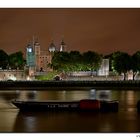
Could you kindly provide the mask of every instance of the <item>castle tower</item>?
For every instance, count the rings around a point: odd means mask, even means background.
[[[29,76],[33,76],[35,72],[35,56],[33,47],[31,43],[29,43],[26,48],[26,57],[27,65],[29,69]]]
[[[48,63],[52,64],[51,63],[51,62],[53,55],[56,50],[56,47],[53,41],[52,41],[50,45],[49,46],[49,50]]]
[[[53,41],[52,41],[49,47],[49,52],[52,53],[56,51],[56,47]]]
[[[35,63],[36,67],[35,68],[37,73],[40,69],[40,46],[39,42],[35,41],[34,43],[35,53]]]
[[[33,47],[31,44],[28,44],[26,48],[26,54],[27,66],[31,67],[29,66],[35,66],[35,61],[33,60],[35,60],[34,56],[34,52]]]
[[[60,46],[60,52],[65,51],[66,51],[66,45],[64,41],[62,39]]]

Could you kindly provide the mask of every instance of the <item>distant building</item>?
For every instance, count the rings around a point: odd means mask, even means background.
[[[58,51],[63,52],[63,51],[67,51],[67,48],[65,42],[62,40],[58,49],[52,40],[47,50],[41,50],[41,47],[39,42],[37,41],[33,41],[33,42],[28,44],[26,50],[26,56],[27,64],[29,71],[29,76],[39,75],[43,75],[47,74],[48,71],[51,71],[51,67],[50,69],[49,64],[51,64],[51,62],[54,52]],[[109,74],[109,59],[103,59],[100,67],[98,71],[97,70],[97,75],[100,76],[108,76]],[[77,74],[86,75],[91,75],[91,73],[89,72],[81,72]]]
[[[98,76],[108,76],[109,74],[109,59],[103,59],[100,67],[97,73]]]
[[[29,76],[34,76],[36,73],[41,72],[46,72],[47,70],[47,66],[48,62],[47,60],[48,54],[47,50],[41,50],[40,45],[38,41],[34,41],[36,42],[30,43],[28,46],[27,44],[26,53],[27,66],[29,69]]]
[[[29,76],[37,75],[40,74],[44,74],[51,70],[49,66],[47,65],[50,64],[51,64],[51,62],[53,54],[55,51],[66,51],[66,45],[62,39],[62,41],[60,45],[60,48],[57,50],[57,49],[53,41],[51,43],[49,46],[49,48],[45,50],[41,50],[41,47],[39,42],[33,40],[32,43],[29,43],[26,48],[26,54],[27,66],[29,70]]]

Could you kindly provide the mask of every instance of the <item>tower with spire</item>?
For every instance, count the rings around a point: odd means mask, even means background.
[[[39,71],[40,69],[40,44],[37,40],[34,42],[35,54],[35,65],[36,67],[35,66],[36,71]]]
[[[62,40],[60,46],[60,52],[68,51],[66,49],[66,45],[63,39]]]
[[[49,46],[49,52],[52,53],[56,51],[56,47],[53,41],[53,39],[51,43]]]

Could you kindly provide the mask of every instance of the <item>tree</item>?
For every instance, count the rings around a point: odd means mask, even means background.
[[[70,60],[69,53],[67,52],[55,52],[52,58],[52,64],[51,65],[54,70],[63,71],[68,71],[69,70],[67,66],[67,65]]]
[[[100,55],[97,53],[92,51],[88,51],[88,52],[83,53],[83,60],[84,64],[88,67],[86,68],[92,71],[95,70],[95,71],[98,70],[101,64],[102,59],[101,55]]]
[[[2,50],[0,50],[0,66],[2,69],[6,69],[8,65],[8,57],[7,53]]]
[[[79,51],[72,51],[69,53],[70,57],[70,62],[73,63],[73,61],[77,63],[79,63],[81,60],[82,56]]]
[[[52,64],[51,64],[54,70],[62,71],[67,72],[72,71],[70,72],[75,71],[86,71],[91,70],[89,71],[96,70],[100,67],[101,61],[101,56],[98,54],[94,52],[85,52],[82,56],[79,51],[71,51],[70,53],[66,52],[55,52],[52,59]]]
[[[16,68],[20,69],[23,69],[25,63],[23,62],[25,62],[23,56],[23,54],[20,50],[19,52],[13,53],[9,55],[9,66],[13,69],[18,69]]]
[[[70,71],[81,71],[85,70],[85,68],[82,60],[82,56],[80,52],[78,51],[71,51],[69,54],[70,58],[69,65],[69,67],[71,67]]]
[[[118,52],[120,51],[116,52],[113,54],[112,67],[114,72],[115,71],[119,73],[119,74],[123,73],[124,75],[124,80],[126,80],[126,74],[130,69],[131,71],[131,63],[132,65],[131,57],[128,53],[122,52]]]
[[[140,51],[137,51],[137,52],[133,54],[131,58],[132,64],[131,64],[133,72],[133,80],[134,80],[136,75],[139,70],[140,72]]]

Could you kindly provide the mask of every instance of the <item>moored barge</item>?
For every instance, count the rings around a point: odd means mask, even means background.
[[[83,100],[73,101],[66,101],[68,100],[62,101],[57,100],[39,101],[25,101],[15,100],[11,102],[16,106],[16,107],[20,109],[20,111],[51,111],[49,110],[56,111],[87,111],[91,111],[108,112],[117,112],[118,110],[119,102],[117,100],[111,101],[104,101],[89,99],[81,99]]]

